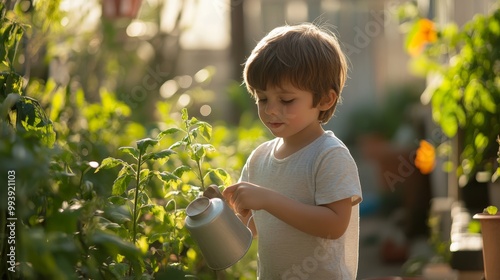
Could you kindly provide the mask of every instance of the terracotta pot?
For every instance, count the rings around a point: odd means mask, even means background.
[[[479,220],[481,224],[482,237],[483,241],[483,251],[484,271],[486,280],[491,280],[500,279],[500,265],[497,264],[500,259],[500,214],[492,215],[480,213],[481,214],[477,214],[472,218]]]
[[[102,13],[105,18],[118,18],[122,17],[129,18],[135,18],[140,8],[142,0],[102,0]]]

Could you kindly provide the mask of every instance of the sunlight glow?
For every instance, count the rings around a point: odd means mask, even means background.
[[[185,93],[180,96],[178,101],[178,105],[183,108],[188,106],[190,104],[191,100],[191,98],[189,94]]]
[[[182,35],[180,42],[183,49],[224,49],[228,47],[230,43],[229,33],[229,21],[231,4],[230,4],[229,0],[217,0],[213,1],[191,1],[186,5],[185,16],[185,23],[182,25],[188,27]]]
[[[200,107],[200,114],[205,117],[210,115],[212,111],[212,110],[211,106],[210,106],[206,104]]]
[[[137,54],[142,60],[146,61],[154,57],[155,53],[154,47],[147,41],[142,41],[137,49]]]
[[[69,28],[73,27],[77,30],[76,33],[85,32],[95,30],[100,21],[101,15],[101,6],[100,1],[94,0],[61,0],[60,6],[60,10],[67,13],[67,17],[62,18],[61,23],[64,27],[68,27]]]
[[[192,77],[188,75],[178,76],[178,83],[181,88],[188,88],[192,85],[192,81],[193,81]]]
[[[136,20],[127,26],[126,32],[128,36],[133,37],[141,37],[144,39],[148,39],[153,37],[157,34],[159,29],[157,24],[153,22],[145,22],[140,20]]]
[[[160,94],[163,98],[167,99],[171,97],[176,93],[179,88],[177,82],[174,80],[167,80],[160,88]]]
[[[201,83],[206,81],[210,76],[210,71],[209,73],[208,69],[205,68],[200,70],[194,75],[194,78],[197,83]]]

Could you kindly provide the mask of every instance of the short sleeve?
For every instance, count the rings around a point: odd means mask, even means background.
[[[248,181],[249,177],[248,172],[248,166],[249,160],[247,160],[247,161],[243,167],[241,171],[240,177],[238,182],[243,182]]]
[[[358,169],[354,160],[347,149],[342,146],[335,146],[321,153],[315,167],[315,201],[317,205],[321,205],[351,197],[353,205],[359,204],[362,200]]]

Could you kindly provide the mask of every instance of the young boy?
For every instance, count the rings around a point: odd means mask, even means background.
[[[334,35],[312,24],[301,24],[293,26],[285,26],[274,29],[258,43],[245,64],[244,78],[248,91],[256,100],[260,119],[276,138],[262,144],[252,152],[243,169],[239,183],[226,188],[223,194],[246,225],[249,220],[254,235],[258,235],[258,276],[260,280],[295,279],[338,279],[351,280],[356,279],[358,258],[359,209],[358,204],[361,200],[361,191],[357,167],[346,146],[330,131],[325,131],[322,126],[332,117],[347,76],[347,62]]]

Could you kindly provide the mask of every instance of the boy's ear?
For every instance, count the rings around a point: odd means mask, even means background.
[[[338,96],[336,92],[332,89],[330,89],[329,93],[323,97],[318,106],[318,108],[322,111],[324,111],[330,109],[336,103]]]

